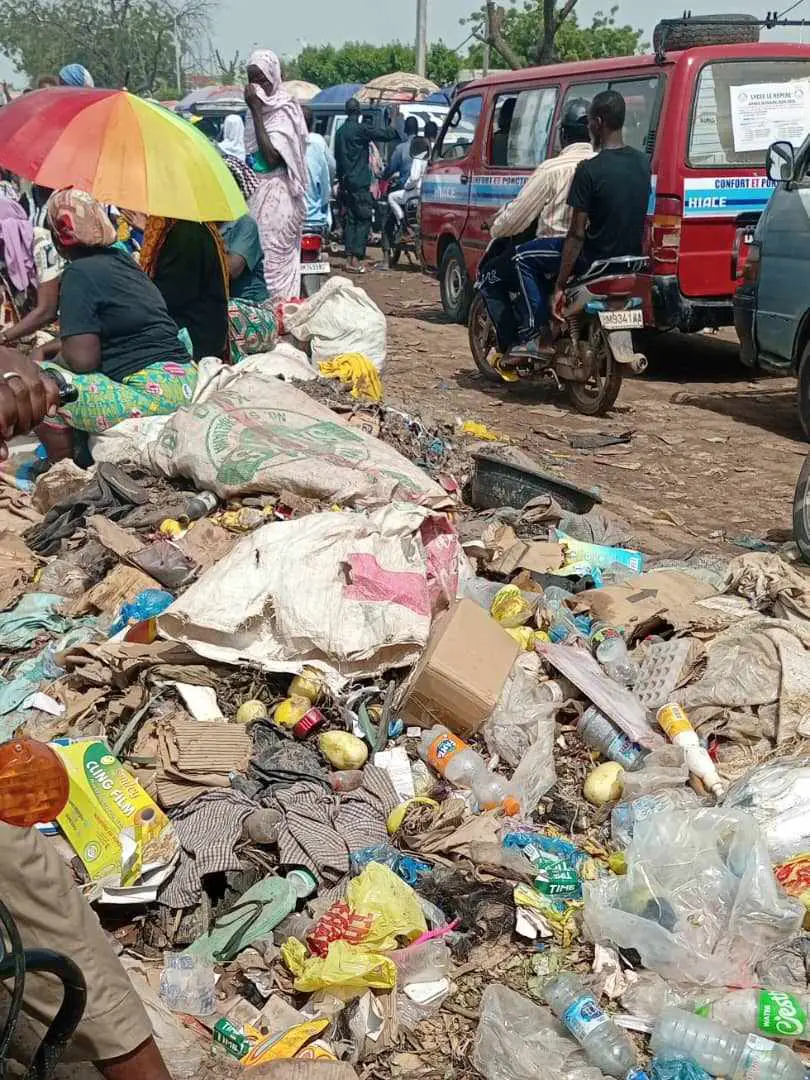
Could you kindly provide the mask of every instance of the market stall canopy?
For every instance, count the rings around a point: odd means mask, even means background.
[[[220,154],[198,130],[166,109],[122,91],[65,87],[39,90],[11,102],[0,111],[0,166],[47,189],[74,186],[92,193],[99,201],[154,215],[200,221],[234,220],[247,212],[244,200]]]
[[[290,96],[302,103],[310,103],[320,92],[320,88],[315,84],[300,80],[293,80],[282,83]]]
[[[356,83],[349,83],[345,84],[339,84],[321,90],[312,100],[311,104],[326,105],[331,105],[336,104],[343,105],[348,100],[358,94],[363,89],[362,84]]]
[[[358,99],[364,102],[391,101],[409,101],[420,100],[438,91],[439,87],[429,80],[415,74],[406,72],[395,72],[377,78],[366,84],[357,94]]]

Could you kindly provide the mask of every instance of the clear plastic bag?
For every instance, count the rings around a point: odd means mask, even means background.
[[[805,909],[782,892],[775,880],[761,833],[751,817],[738,811],[703,809],[658,814],[638,823],[627,854],[627,876],[603,877],[585,885],[585,924],[594,942],[638,950],[644,967],[672,981],[711,985],[747,985],[754,976],[754,966],[769,948],[790,938],[800,927]]]
[[[603,1080],[602,1073],[597,1069],[587,1065],[580,1049],[554,1017],[550,1009],[535,1004],[507,987],[492,983],[485,988],[481,1001],[479,1022],[472,1059],[474,1067],[488,1080],[536,1080],[541,1074],[544,1080]]]
[[[683,748],[673,746],[666,746],[653,751],[645,758],[641,768],[626,773],[623,779],[623,800],[630,801],[639,797],[655,793],[666,788],[681,787],[689,781],[689,771],[685,763]]]
[[[779,863],[810,850],[810,758],[801,758],[785,761],[774,761],[755,768],[729,789],[723,806],[738,808],[750,814],[759,824],[773,862]]]

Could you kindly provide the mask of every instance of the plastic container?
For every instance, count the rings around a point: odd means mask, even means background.
[[[785,1039],[804,1038],[808,1029],[808,1015],[810,1011],[810,995],[771,990],[743,989],[729,991],[713,1001],[698,1005],[695,1012],[699,1015],[743,1034],[759,1034],[772,1039]]]
[[[722,1076],[734,1080],[805,1080],[805,1068],[800,1058],[787,1047],[755,1034],[746,1036],[733,1031],[713,1021],[678,1008],[668,1008],[661,1015],[652,1034],[651,1046],[656,1055],[667,1056],[674,1054],[688,1057],[714,1076]]]
[[[592,705],[581,716],[577,725],[577,733],[586,746],[598,752],[602,757],[620,764],[627,771],[639,769],[650,752],[631,740],[614,722]]]
[[[217,495],[209,491],[202,491],[191,496],[186,503],[184,510],[184,516],[190,521],[201,519],[214,511],[219,506],[219,499]]]
[[[450,975],[451,955],[446,944],[440,939],[431,939],[394,952],[390,956],[397,968],[397,981],[400,986],[412,984],[436,982]]]
[[[505,778],[489,771],[483,758],[471,747],[441,724],[435,726],[423,732],[419,747],[420,757],[446,779],[457,786],[471,790],[479,809],[484,810],[501,808],[508,814],[520,813],[519,799]]]
[[[698,735],[694,730],[684,709],[678,703],[669,703],[658,710],[657,719],[660,726],[673,744],[683,749],[687,766],[692,774],[701,780],[708,790],[718,799],[725,794],[725,787],[707,750],[701,746]]]
[[[619,636],[607,636],[598,645],[595,652],[596,658],[607,675],[615,681],[624,686],[633,686],[638,676],[638,666],[632,658],[623,639]]]
[[[166,952],[164,956],[164,967],[160,975],[160,998],[174,1012],[189,1014],[194,1016],[207,1017],[214,1013],[216,1005],[216,983],[213,965],[200,958],[186,954]]]
[[[601,1008],[592,994],[586,990],[581,979],[573,973],[561,973],[547,982],[542,990],[551,1009],[581,1046],[588,1062],[606,1075],[624,1080],[631,1071],[638,1068],[639,1064],[635,1048],[627,1035]]]
[[[621,803],[613,809],[611,816],[611,838],[622,847],[628,846],[639,822],[659,813],[697,808],[701,805],[698,797],[689,787],[665,789],[655,793],[642,796],[630,802]]]

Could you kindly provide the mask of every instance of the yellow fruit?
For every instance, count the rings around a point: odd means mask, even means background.
[[[160,525],[159,530],[160,534],[169,538],[174,539],[182,537],[187,530],[175,519],[165,519]]]
[[[310,708],[312,703],[307,699],[299,697],[289,697],[276,706],[273,716],[274,721],[284,727],[294,727],[303,717]]]
[[[349,732],[341,731],[330,731],[322,734],[319,739],[319,747],[321,752],[335,769],[342,770],[361,769],[368,759],[368,747],[363,741]]]
[[[249,724],[267,717],[268,711],[264,703],[258,700],[249,700],[242,703],[239,707],[236,714],[236,722],[244,724]]]
[[[300,674],[295,676],[290,684],[289,691],[290,696],[305,698],[313,704],[317,702],[323,692],[323,679],[318,672],[310,668],[305,668]]]
[[[584,784],[584,795],[587,801],[596,806],[602,806],[609,802],[615,801],[621,797],[623,786],[622,780],[623,774],[622,766],[616,762],[608,761],[598,766],[589,773]]]

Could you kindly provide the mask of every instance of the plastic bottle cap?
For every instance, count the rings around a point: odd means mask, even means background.
[[[290,871],[286,876],[286,880],[291,884],[296,895],[300,900],[312,894],[317,888],[317,880],[308,870],[301,868]]]
[[[511,796],[507,796],[503,801],[502,806],[504,813],[508,816],[515,816],[519,815],[521,809],[520,804],[517,799]]]

